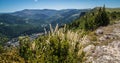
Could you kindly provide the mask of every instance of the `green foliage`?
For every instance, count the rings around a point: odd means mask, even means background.
[[[4,48],[4,52],[0,52],[0,63],[25,63],[23,58],[19,56],[18,50],[17,50],[14,48],[13,47],[10,51],[10,49],[6,50],[8,49],[5,50]],[[0,51],[1,51],[1,50],[0,49]]]
[[[108,12],[108,14],[110,18],[110,19],[112,22],[117,21],[119,21],[120,19],[120,12],[113,11],[115,12]]]
[[[83,47],[81,43],[80,41],[79,43],[80,37],[79,39],[79,34],[71,31],[70,30],[66,30],[66,25],[64,28],[60,29],[58,29],[57,25],[54,31],[52,28],[52,25],[51,28],[51,33],[48,33],[50,34],[44,36],[40,36],[40,37],[34,40],[32,40],[28,37],[19,37],[19,45],[20,43],[19,47],[14,49],[14,47],[9,47],[9,48],[4,50],[2,46],[0,49],[0,51],[2,51],[4,52],[1,52],[0,59],[2,62],[2,63],[6,62],[13,63],[11,62],[24,63],[79,63],[77,62],[82,63],[85,61],[85,53],[83,51]],[[8,59],[5,58],[9,57],[8,58]]]
[[[95,25],[97,25],[97,27],[104,26],[108,25],[110,21],[105,10],[105,6],[102,8],[100,8],[98,14],[95,18]]]
[[[0,45],[0,53],[4,52],[4,49],[2,45]]]
[[[102,9],[101,6],[99,9],[95,9],[85,14],[84,16],[80,17],[81,18],[75,21],[71,24],[70,23],[69,27],[75,29],[73,28],[77,29],[76,28],[82,29],[86,31],[90,30],[94,30],[99,27],[101,26],[105,26],[109,24],[110,22],[109,18],[106,11],[105,10],[105,5]]]
[[[65,27],[64,29],[60,29],[58,30],[56,26],[55,32],[52,28],[53,27],[49,27],[51,28],[51,33],[47,34],[49,35],[42,36],[32,41],[27,37],[20,37],[20,46],[19,50],[20,56],[24,58],[25,60],[25,62],[32,63],[75,63],[80,62],[80,63],[84,62],[85,53],[83,52],[81,43],[77,41],[79,40],[78,35],[77,33],[74,33],[68,30],[69,31],[65,31]],[[72,38],[70,37],[74,37],[74,39]]]
[[[0,45],[2,45],[8,41],[9,40],[8,37],[0,33]]]
[[[21,40],[20,38],[20,56],[25,58],[27,60],[31,57],[32,53],[31,49],[30,51],[30,46],[29,42],[30,42],[28,37],[26,37]]]

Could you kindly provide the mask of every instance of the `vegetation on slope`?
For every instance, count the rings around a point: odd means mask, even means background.
[[[6,54],[10,52],[5,50],[5,52],[1,52],[2,55],[0,56],[0,60],[3,60],[0,62],[15,62],[13,61],[17,62],[14,60],[19,60],[20,62],[35,63],[73,63],[82,62],[80,63],[84,62],[85,58],[85,54],[82,49],[83,49],[83,47],[81,43],[82,42],[79,42],[81,37],[79,36],[82,34],[76,33],[75,33],[69,30],[68,31],[64,28],[60,29],[59,30],[57,25],[54,31],[52,27],[51,28],[51,24],[50,27],[51,31],[50,31],[49,35],[41,36],[38,38],[32,41],[28,38],[30,37],[22,37],[18,38],[20,39],[20,47],[16,49],[15,49],[10,50],[13,51],[12,50],[17,51],[12,54],[9,57],[11,58],[6,59]],[[10,59],[12,58],[13,56],[13,59]],[[23,59],[24,57],[24,61]],[[12,53],[14,52],[11,52]],[[15,58],[16,57],[18,58]]]
[[[105,10],[105,6],[103,7],[99,7],[101,8],[90,10],[92,11],[85,14],[85,15],[75,21],[68,26],[71,28],[76,29],[77,28],[82,29],[86,31],[91,30],[91,31],[96,29],[97,28],[101,26],[105,26],[109,24],[110,21],[108,16]]]
[[[75,21],[71,24],[70,23],[69,28],[73,28],[70,30],[66,29],[66,25],[65,24],[64,28],[59,28],[58,30],[58,24],[54,30],[50,24],[50,32],[48,32],[48,35],[41,36],[38,38],[34,40],[30,40],[29,37],[19,37],[19,45],[20,46],[16,47],[3,48],[1,45],[0,50],[0,62],[3,63],[11,63],[15,62],[22,63],[84,63],[84,62],[86,59],[86,54],[87,53],[83,52],[83,48],[87,45],[84,45],[84,44],[86,40],[85,30],[86,31],[92,30],[91,31],[96,29],[97,28],[101,26],[107,26],[110,22],[111,19],[110,18],[109,20],[110,16],[105,10],[105,7],[97,9],[96,9],[89,12],[85,15],[79,19]],[[74,33],[72,29],[77,29],[76,33],[75,31]],[[78,32],[78,29],[82,30],[81,31],[81,33]],[[83,31],[84,29],[85,31]],[[93,39],[94,41],[94,38]]]

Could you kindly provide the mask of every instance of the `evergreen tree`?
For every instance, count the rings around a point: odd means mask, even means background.
[[[102,7],[104,8],[100,8],[98,13],[96,17],[95,18],[95,24],[97,27],[104,26],[108,25],[110,20],[109,19],[105,10],[105,5]]]
[[[104,4],[102,14],[101,15],[103,23],[102,22],[103,26],[104,26],[108,25],[110,21],[108,17],[105,9],[105,5]]]

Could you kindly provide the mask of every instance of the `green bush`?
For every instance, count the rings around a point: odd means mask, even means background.
[[[94,30],[99,27],[101,26],[105,26],[109,24],[110,22],[108,15],[105,9],[105,5],[102,9],[102,7],[92,10],[84,15],[85,16],[79,17],[81,18],[75,21],[69,25],[68,24],[69,28],[76,29],[82,29],[86,31],[93,30]]]
[[[85,57],[85,53],[82,50],[82,44],[81,46],[79,41],[78,43],[79,37],[78,39],[78,34],[72,32],[68,30],[69,31],[65,31],[65,28],[63,29],[58,30],[56,26],[56,28],[54,32],[51,26],[51,31],[52,29],[51,33],[47,34],[49,35],[42,36],[32,41],[27,37],[24,37],[20,38],[20,46],[19,50],[20,56],[24,58],[25,60],[25,62],[36,63],[77,63],[78,61],[82,63],[84,61],[83,58]],[[73,37],[75,38],[70,38]]]

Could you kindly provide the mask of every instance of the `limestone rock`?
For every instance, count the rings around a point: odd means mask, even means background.
[[[89,61],[89,63],[91,59],[91,62],[94,63],[120,63],[120,41],[118,40],[119,41],[114,41],[111,43],[109,43],[109,44],[105,46],[106,45],[100,46],[96,46],[95,49],[94,53],[90,56],[90,60],[89,59],[89,57],[87,63]]]
[[[93,45],[89,45],[83,49],[83,51],[89,53],[87,52],[92,53],[93,49],[94,51],[95,46]]]
[[[103,30],[101,29],[97,29],[95,33],[97,34],[95,35],[98,35],[103,34]]]

